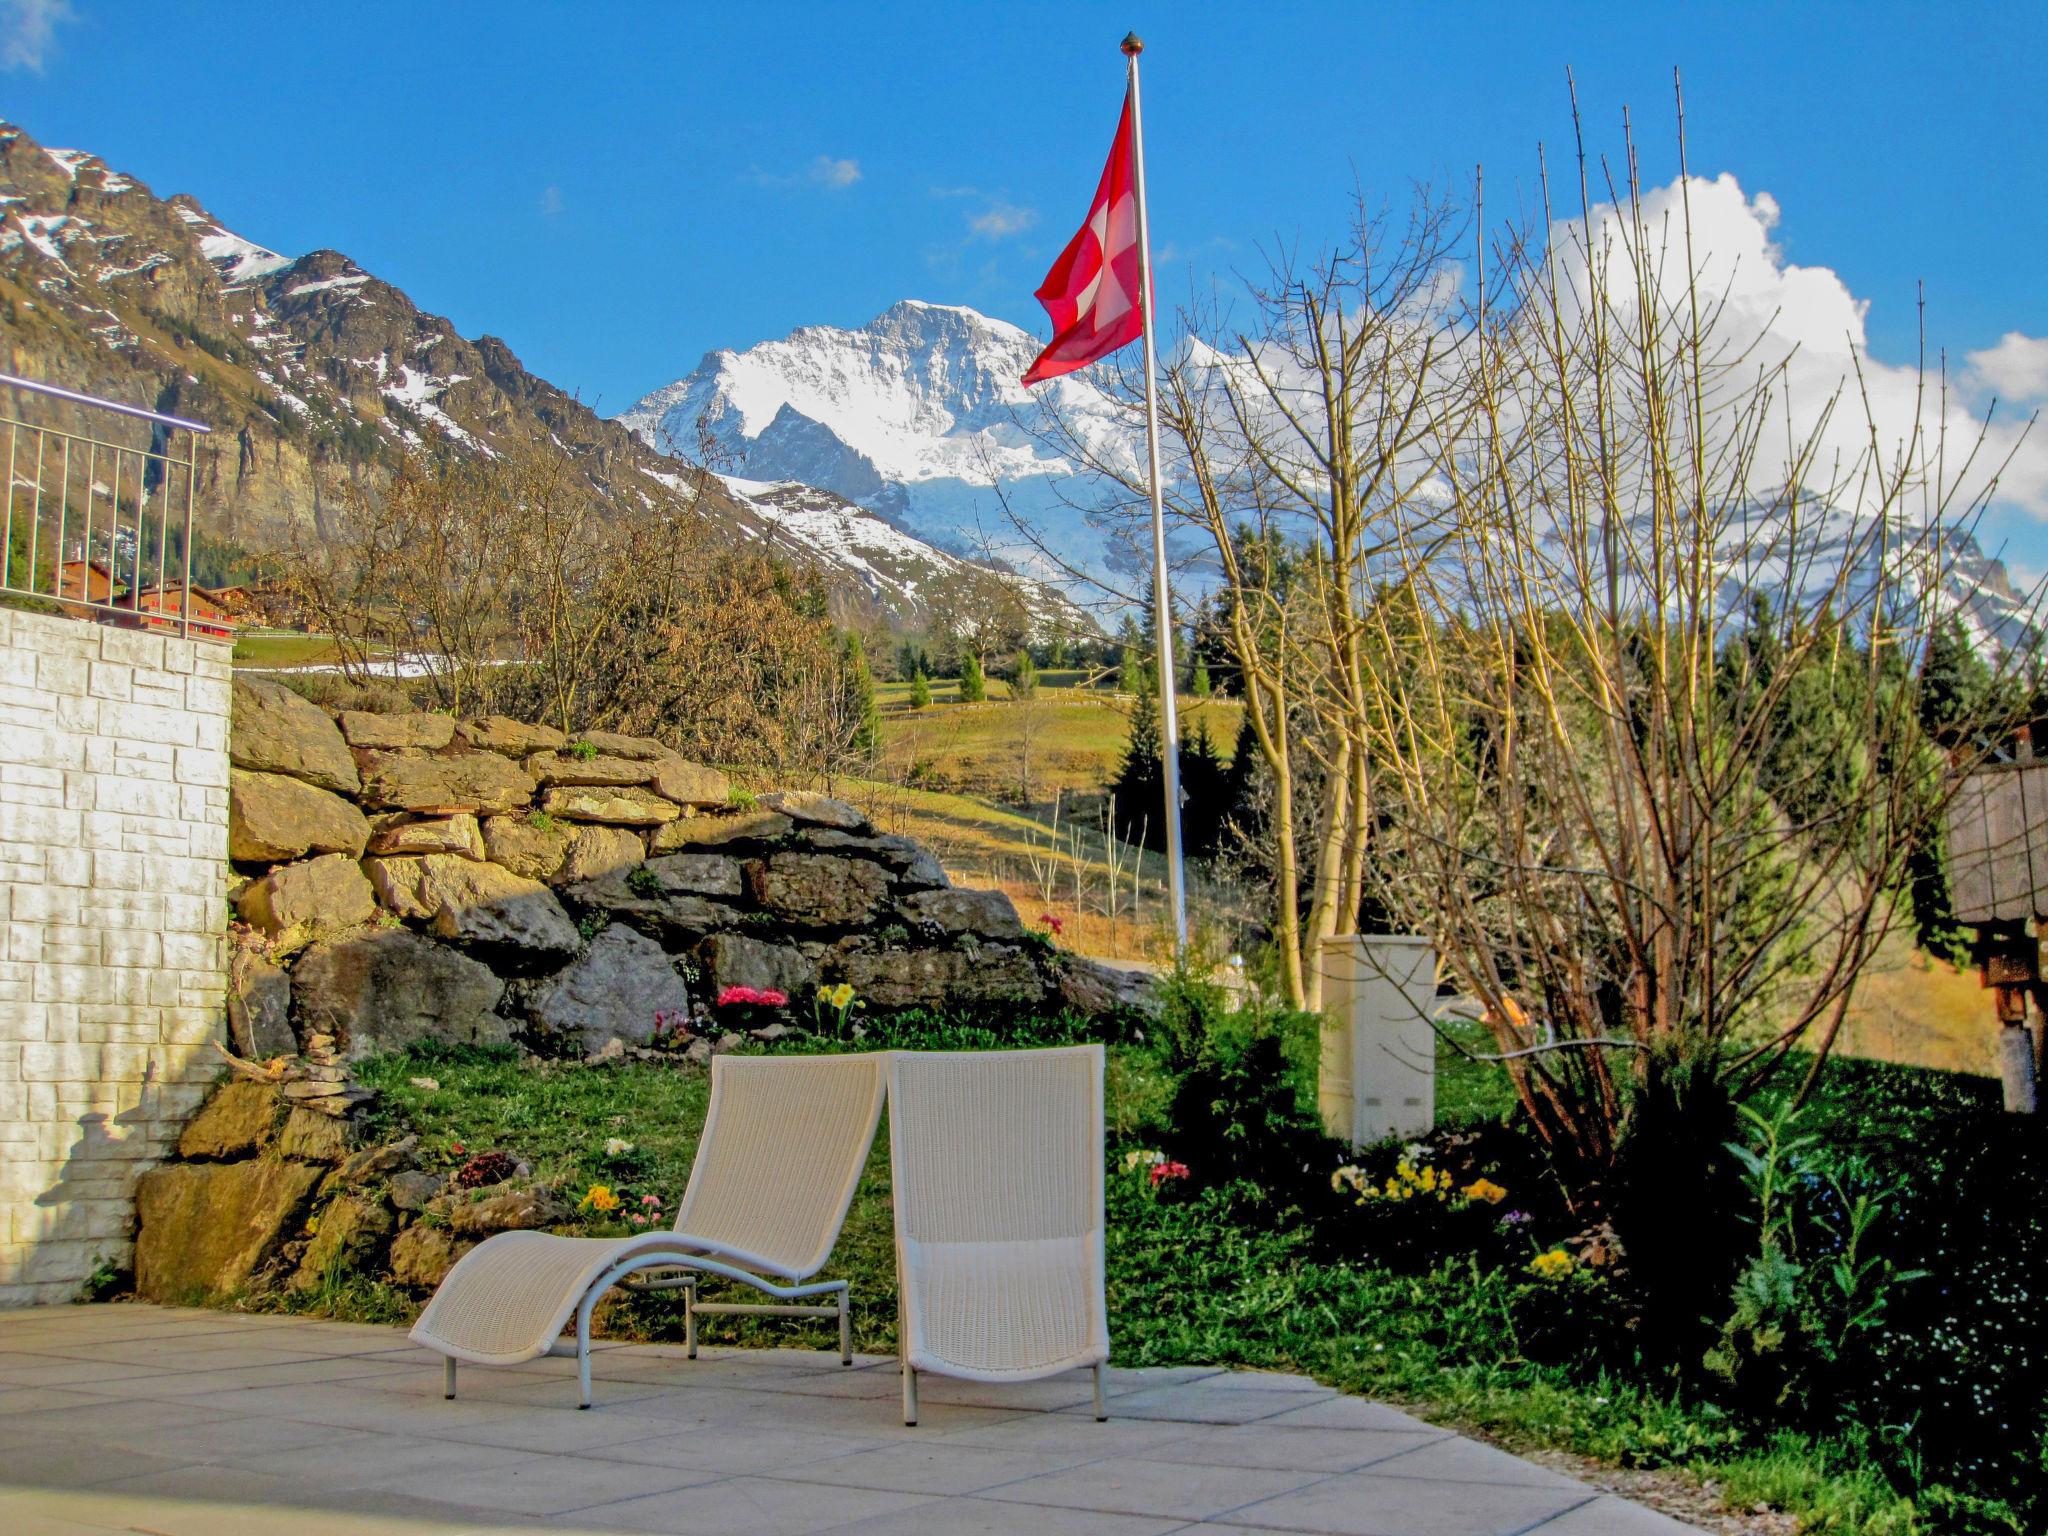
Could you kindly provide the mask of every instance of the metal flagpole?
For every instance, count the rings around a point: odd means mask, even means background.
[[[1125,37],[1120,47],[1128,61],[1128,87],[1132,118],[1134,187],[1137,219],[1151,501],[1156,640],[1160,696],[1169,886],[1177,959],[1185,955],[1188,937],[1184,864],[1182,847],[1180,767],[1178,757],[1177,693],[1164,525],[1156,399],[1156,355],[1154,335],[1154,305],[1145,186],[1143,137],[1138,60],[1144,45],[1134,32]]]

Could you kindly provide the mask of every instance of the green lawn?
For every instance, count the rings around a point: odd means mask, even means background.
[[[283,631],[245,631],[237,634],[234,644],[233,663],[237,667],[279,668],[332,663],[339,658],[330,637]]]

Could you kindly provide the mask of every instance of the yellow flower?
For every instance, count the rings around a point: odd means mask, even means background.
[[[1461,1194],[1469,1201],[1498,1205],[1506,1196],[1507,1192],[1504,1187],[1482,1177],[1465,1187]]]
[[[593,1184],[580,1202],[580,1208],[602,1212],[606,1212],[618,1209],[620,1202],[619,1198],[610,1187],[602,1184]]]
[[[1559,1248],[1537,1255],[1528,1266],[1528,1270],[1539,1279],[1552,1282],[1563,1280],[1573,1272],[1575,1265],[1571,1255]]]
[[[1347,1190],[1358,1190],[1363,1179],[1360,1170],[1354,1165],[1345,1165],[1335,1170],[1331,1175],[1330,1184],[1333,1192],[1341,1194]]]
[[[825,993],[825,999],[834,1009],[843,1011],[853,1003],[855,996],[854,990],[850,983],[843,982]]]

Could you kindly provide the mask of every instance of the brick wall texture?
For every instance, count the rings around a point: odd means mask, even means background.
[[[100,1263],[126,1266],[132,1238],[134,1186],[144,1170],[167,1153],[220,1066],[208,1042],[220,1035],[224,992],[230,674],[227,646],[0,609],[0,1306],[69,1300]]]

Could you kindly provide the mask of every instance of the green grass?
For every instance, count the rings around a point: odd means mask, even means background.
[[[329,663],[337,660],[337,653],[330,637],[289,632],[242,632],[235,637],[232,661],[236,667],[281,668]]]

